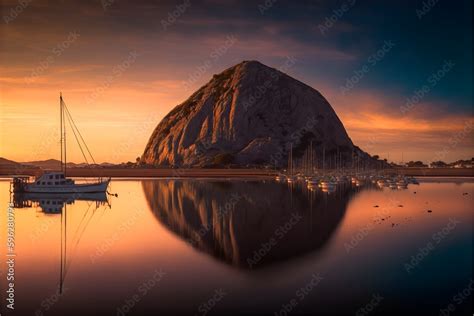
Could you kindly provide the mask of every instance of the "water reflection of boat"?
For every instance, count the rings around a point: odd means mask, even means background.
[[[67,273],[69,269],[73,259],[67,260],[68,249],[68,226],[72,223],[68,223],[67,214],[67,206],[73,204],[77,201],[83,201],[87,202],[88,206],[73,235],[69,237],[70,241],[73,245],[73,249],[69,251],[73,256],[86,229],[92,218],[100,206],[106,206],[103,208],[111,207],[106,193],[102,192],[92,193],[20,193],[16,192],[11,195],[11,200],[15,208],[28,208],[39,206],[44,213],[49,214],[53,214],[61,217],[61,253],[59,277],[59,293],[63,294],[63,287]]]
[[[102,192],[95,193],[31,193],[13,193],[13,204],[15,208],[21,208],[39,206],[44,213],[60,214],[66,204],[71,204],[77,201],[83,201],[96,202],[97,207],[102,205],[109,204],[106,193]]]
[[[337,187],[335,193],[328,195],[320,190],[308,191],[305,186],[287,186],[275,182],[263,184],[258,181],[190,181],[168,180],[146,180],[142,182],[145,196],[151,209],[158,220],[166,227],[197,249],[232,265],[246,269],[265,266],[275,262],[289,259],[322,249],[327,243],[343,218],[350,197],[358,191],[350,186]]]

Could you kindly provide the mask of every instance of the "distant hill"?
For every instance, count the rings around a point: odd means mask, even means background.
[[[105,162],[101,163],[98,165],[105,167],[110,167],[117,166],[117,164],[116,164]]]
[[[0,157],[0,167],[12,167],[19,166],[20,164],[11,160],[9,160],[5,158]]]
[[[61,167],[61,163],[59,160],[53,159],[49,159],[47,160],[37,161],[21,162],[21,164],[26,165],[35,166],[44,169],[60,169]],[[72,163],[67,163],[68,168],[69,167],[76,167],[80,165],[70,162]]]
[[[30,170],[33,169],[37,169],[37,167],[32,165],[26,165],[4,158],[0,157],[0,174],[19,174],[23,172],[21,171],[26,169]]]
[[[61,164],[60,160],[52,159],[33,161],[21,162],[17,162],[4,158],[0,157],[0,168],[19,168],[17,167],[26,168],[39,168],[45,170],[58,170],[61,168]],[[93,165],[94,164],[88,165],[91,167],[101,167],[105,168],[110,167],[120,166],[119,164],[115,164],[104,162],[99,164]],[[68,168],[79,168],[88,166],[86,163],[75,163],[71,162],[67,164]]]

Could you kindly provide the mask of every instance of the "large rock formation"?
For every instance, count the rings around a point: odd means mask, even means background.
[[[216,75],[205,85],[193,94],[183,103],[175,107],[158,125],[151,136],[142,157],[142,162],[155,165],[188,166],[206,166],[231,164],[240,166],[247,165],[268,165],[281,167],[287,165],[288,155],[292,149],[294,158],[301,157],[312,141],[316,159],[321,161],[324,150],[327,167],[329,161],[350,162],[354,153],[367,158],[367,155],[354,146],[343,125],[328,102],[319,92],[307,85],[275,69],[266,66],[256,61],[245,61]]]

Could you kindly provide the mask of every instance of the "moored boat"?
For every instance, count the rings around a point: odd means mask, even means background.
[[[41,175],[32,181],[25,177],[14,177],[11,185],[14,192],[37,193],[91,193],[106,192],[111,179],[106,179],[98,178],[97,180],[86,183],[77,183],[72,179],[66,177],[67,166],[66,155],[66,119],[71,122],[71,126],[82,153],[87,163],[88,162],[80,141],[84,142],[83,138],[74,122],[66,105],[63,100],[62,95],[60,95],[60,133],[61,155],[61,171],[46,172]],[[86,144],[84,143],[87,152],[95,163],[95,162]],[[80,139],[76,136],[79,135]]]
[[[25,183],[23,187],[20,191],[27,193],[88,193],[105,192],[111,179],[100,179],[99,181],[91,183],[77,183],[72,179],[66,178],[63,172],[46,172],[35,180],[34,182],[29,183]]]

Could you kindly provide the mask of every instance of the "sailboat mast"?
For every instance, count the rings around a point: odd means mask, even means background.
[[[290,149],[290,175],[293,176],[293,157],[292,144],[291,142]]]
[[[291,157],[290,161],[291,165],[291,176],[293,176],[293,144],[291,144]]]
[[[325,146],[323,146],[323,174],[325,171]]]
[[[63,134],[62,135],[63,127],[63,121],[62,102],[62,95],[60,92],[60,135],[60,143],[61,151],[60,155],[61,161],[60,163],[61,171],[63,171]]]
[[[66,151],[67,153],[66,144],[66,127],[64,117],[64,103],[62,97],[62,93],[60,96],[61,109],[62,115],[62,122],[63,120],[62,127],[64,149],[61,150],[64,150],[63,158],[64,156],[64,168],[63,173],[64,171],[64,177],[66,177],[66,170],[67,162]]]

